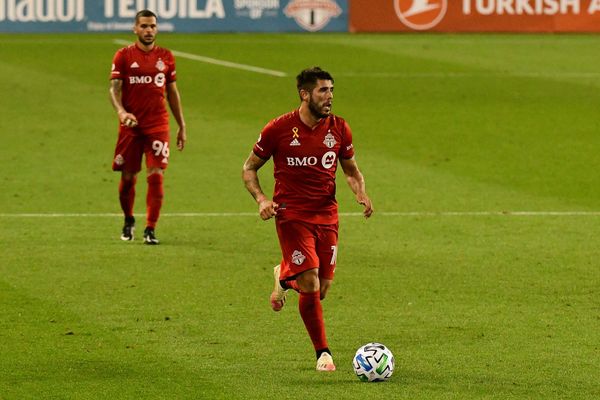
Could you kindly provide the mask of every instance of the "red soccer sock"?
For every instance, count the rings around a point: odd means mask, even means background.
[[[154,173],[147,177],[148,188],[146,200],[147,208],[147,227],[154,229],[159,217],[164,195],[163,184],[163,175],[159,173]]]
[[[122,209],[125,217],[132,217],[135,197],[135,188],[137,177],[134,176],[131,180],[125,180],[122,176],[119,185],[119,198]]]
[[[313,344],[315,350],[323,349],[328,347],[326,336],[320,297],[320,292],[318,291],[313,293],[308,293],[300,292],[299,297],[299,308],[300,314]]]

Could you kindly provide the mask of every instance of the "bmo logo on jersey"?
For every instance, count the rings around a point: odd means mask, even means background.
[[[317,158],[313,156],[308,157],[304,156],[306,157],[287,157],[287,165],[290,166],[315,166],[317,163]]]
[[[166,81],[164,73],[160,73],[153,77],[148,75],[140,76],[129,76],[129,83],[133,85],[136,84],[149,84],[154,83],[158,87],[163,87]]]
[[[313,166],[317,165],[318,161],[318,158],[314,156],[307,156],[303,157],[287,157],[287,166],[296,166],[300,167]],[[333,167],[336,163],[336,153],[332,151],[329,151],[322,156],[321,160],[321,164],[325,169],[329,169]]]

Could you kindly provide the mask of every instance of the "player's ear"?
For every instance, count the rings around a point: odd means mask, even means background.
[[[308,101],[310,96],[310,93],[306,90],[305,89],[301,89],[300,92],[300,97],[302,101]]]

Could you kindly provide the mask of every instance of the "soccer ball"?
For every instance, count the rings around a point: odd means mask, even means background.
[[[353,361],[354,371],[360,380],[364,382],[379,382],[388,380],[392,376],[394,369],[394,357],[391,351],[384,345],[380,343],[369,343],[360,347],[355,354]]]

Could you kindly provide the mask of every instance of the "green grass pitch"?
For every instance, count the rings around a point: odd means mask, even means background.
[[[137,242],[121,243],[117,189],[118,175],[109,171],[118,123],[108,100],[108,77],[116,39],[133,40],[133,35],[5,35],[0,35],[0,157],[2,161],[0,209],[0,399],[413,399],[596,399],[600,397],[600,275],[597,268],[600,257],[600,149],[598,109],[600,102],[600,36],[576,35],[409,35],[283,34],[159,35],[158,44],[183,52],[280,71],[288,77],[277,77],[178,57],[178,82],[188,126],[189,142],[184,152],[173,151],[166,177],[164,213],[156,231],[162,245],[150,248]],[[297,312],[297,296],[292,295],[281,314],[270,311],[271,270],[280,259],[273,222],[261,222],[240,178],[241,166],[265,122],[298,106],[294,77],[304,66],[321,65],[336,77],[334,112],[346,118],[353,128],[357,157],[377,212],[370,221],[351,214],[342,215],[337,277],[324,306],[327,332],[339,371],[331,374],[316,374],[313,350]],[[396,356],[396,370],[390,382],[366,385],[355,377],[350,363],[358,346],[375,340],[386,344]],[[342,213],[360,212],[342,178],[338,180],[338,197]],[[146,183],[140,178],[136,208],[142,226]],[[272,192],[271,163],[260,174],[265,190]]]

